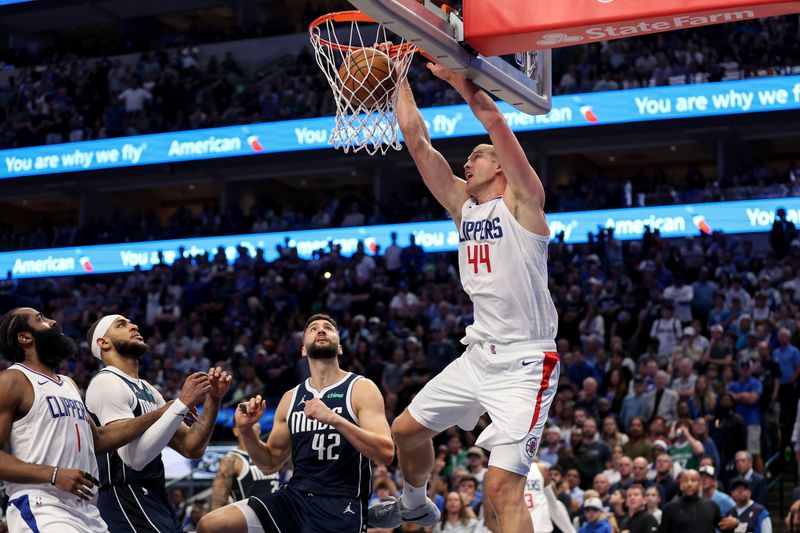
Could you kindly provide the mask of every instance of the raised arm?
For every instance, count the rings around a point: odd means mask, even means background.
[[[416,105],[413,94],[407,80],[404,80],[400,88],[396,113],[400,129],[407,147],[426,185],[437,200],[450,214],[454,220],[459,221],[461,208],[468,197],[466,190],[466,183],[453,174],[450,166],[442,155],[432,147],[427,127]]]
[[[308,418],[320,421],[333,427],[353,445],[361,454],[369,458],[378,464],[390,464],[394,457],[394,446],[389,425],[385,415],[384,402],[379,390],[371,380],[363,378],[353,384],[352,402],[354,412],[358,418],[358,425],[347,420],[327,407],[322,401],[315,397],[307,401],[305,407],[305,413]]]
[[[181,424],[170,441],[170,446],[186,458],[199,459],[203,456],[214,430],[221,401],[230,388],[231,377],[219,367],[209,369],[208,378],[211,388],[205,401],[201,415],[190,427],[185,424]]]
[[[273,426],[266,443],[262,441],[254,427],[255,423],[260,421],[266,407],[266,403],[259,394],[247,402],[238,404],[235,415],[235,422],[240,433],[247,452],[263,473],[268,474],[278,471],[291,456],[291,437],[287,421],[288,412],[292,396],[291,390],[283,395],[275,412]]]
[[[464,99],[473,113],[488,132],[500,165],[506,176],[510,198],[505,199],[518,220],[528,229],[541,235],[550,235],[544,215],[545,192],[541,181],[529,162],[526,154],[497,106],[490,96],[473,82],[441,65],[429,63],[428,67],[434,75],[449,83]],[[529,215],[518,211],[519,207],[532,211]]]

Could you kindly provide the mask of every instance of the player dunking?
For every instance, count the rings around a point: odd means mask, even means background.
[[[198,459],[202,457],[213,431],[221,399],[230,387],[230,376],[219,368],[211,368],[207,374],[198,372],[188,377],[179,397],[168,411],[138,438],[126,446],[99,457],[101,487],[98,498],[100,513],[112,532],[164,533],[180,531],[181,525],[165,489],[165,474],[160,452],[168,445],[187,458]],[[160,393],[148,382],[139,378],[139,358],[147,353],[148,347],[135,324],[122,315],[107,315],[95,322],[88,333],[92,353],[106,365],[91,381],[87,389],[86,404],[89,411],[103,427],[115,428],[123,421],[138,418],[163,406],[165,402]],[[184,417],[205,396],[203,412],[190,428],[183,421]]]
[[[197,533],[253,533],[259,531],[309,533],[361,533],[366,531],[367,502],[372,490],[370,459],[382,465],[392,462],[394,447],[385,415],[383,398],[373,381],[339,369],[338,361],[341,349],[335,321],[327,315],[318,314],[310,317],[304,329],[302,355],[308,357],[311,377],[283,395],[275,412],[273,428],[266,443],[261,442],[253,426],[262,416],[266,405],[259,396],[238,407],[235,419],[242,441],[253,460],[265,472],[273,472],[281,468],[291,456],[294,469],[290,481],[275,494],[268,489],[258,490],[248,499],[216,510],[201,519]]]
[[[470,431],[480,416],[487,411],[493,422],[483,431],[475,444],[492,451],[483,491],[497,513],[503,531],[517,533],[534,531],[523,497],[526,478],[535,455],[558,380],[559,362],[554,341],[557,329],[557,314],[548,289],[547,266],[548,227],[544,212],[544,189],[525,153],[491,97],[470,81],[440,65],[428,64],[429,69],[459,92],[488,132],[493,145],[480,144],[472,152],[465,163],[466,181],[455,177],[443,156],[434,148],[407,81],[400,88],[397,117],[405,142],[429,190],[454,219],[459,231],[459,262],[461,282],[474,305],[474,324],[468,327],[463,343],[468,345],[463,355],[429,382],[392,426],[405,483],[401,500],[378,503],[370,511],[370,526],[396,528],[403,520],[432,527],[440,515],[434,503],[426,498],[426,484],[435,460],[431,437],[455,424]]]
[[[63,360],[78,353],[76,343],[63,333],[58,324],[33,308],[17,308],[0,317],[0,353],[15,363],[0,374],[0,478],[4,482],[9,501],[7,512],[8,528],[11,533],[37,531],[66,533],[105,532],[107,527],[95,505],[91,501],[98,474],[95,452],[104,453],[129,442],[140,435],[167,410],[168,406],[136,419],[122,422],[112,429],[96,427],[89,416],[76,384],[70,378],[56,373]]]
[[[280,489],[280,472],[264,474],[258,467],[245,449],[241,431],[235,427],[233,431],[238,440],[238,447],[227,454],[220,460],[212,487],[211,509],[214,510],[230,503],[242,500],[249,497],[255,492],[266,493],[273,493]],[[257,422],[252,429],[260,435],[260,427]]]

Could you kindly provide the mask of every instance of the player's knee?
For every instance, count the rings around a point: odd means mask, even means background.
[[[197,533],[211,533],[214,531],[212,523],[214,519],[209,517],[211,515],[206,515],[202,517],[198,523],[197,529]]]
[[[484,483],[483,489],[485,494],[496,508],[503,508],[509,503],[522,499],[525,479],[518,475],[508,472],[498,471],[491,475],[487,474]]]
[[[221,516],[219,512],[212,512],[202,517],[198,523],[197,529],[197,533],[213,533],[223,531],[229,531],[229,529],[224,529],[220,527],[224,525],[224,520],[221,520]]]
[[[423,428],[409,416],[407,412],[405,412],[395,419],[391,427],[392,434],[398,446],[408,447],[417,445],[424,441],[426,436]]]

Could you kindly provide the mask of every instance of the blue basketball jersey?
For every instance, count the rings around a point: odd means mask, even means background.
[[[304,411],[306,401],[314,397],[320,398],[327,406],[350,422],[358,425],[358,420],[353,411],[351,399],[353,384],[363,376],[348,373],[339,382],[320,391],[315,390],[308,379],[295,388],[287,417],[291,437],[293,473],[288,485],[295,490],[317,496],[332,496],[367,500],[371,493],[371,464],[369,459],[363,455],[334,428],[306,417]]]

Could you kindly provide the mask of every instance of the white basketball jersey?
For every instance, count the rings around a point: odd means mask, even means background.
[[[24,417],[12,423],[11,431],[5,450],[21,461],[83,470],[97,477],[98,471],[94,450],[94,445],[88,412],[77,388],[71,380],[59,375],[58,381],[18,363],[8,368],[22,372],[31,383],[34,393],[34,400],[30,410]],[[27,490],[48,491],[62,495],[61,491],[48,484],[20,484],[6,482],[6,490],[10,499]]]
[[[548,238],[537,235],[523,228],[508,209],[501,196],[480,205],[470,197],[462,207],[461,224],[459,228],[459,265],[462,286],[474,304],[474,323],[467,327],[463,343],[494,341],[500,344],[533,341],[553,341],[557,332],[557,313],[548,288],[547,252]]]
[[[544,480],[537,464],[533,463],[527,477],[524,493],[524,498],[532,519],[535,533],[549,533],[553,531],[553,527],[544,490]]]

